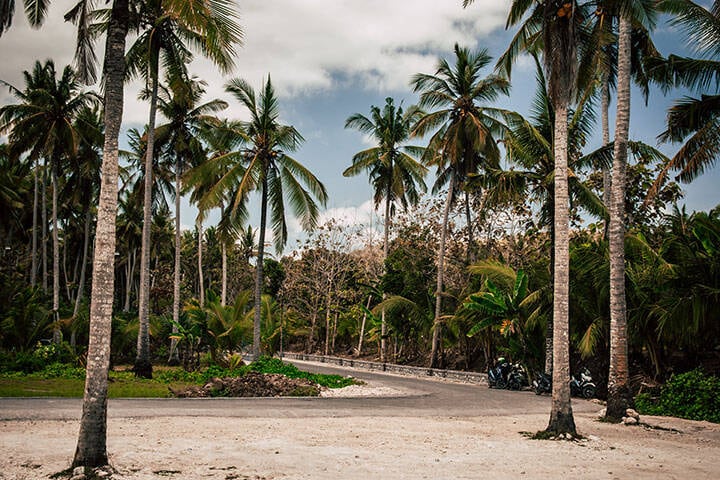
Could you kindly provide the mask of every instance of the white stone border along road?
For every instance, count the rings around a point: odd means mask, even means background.
[[[479,372],[471,372],[420,367],[377,362],[337,357],[298,353],[283,352],[282,358],[291,359],[344,366],[372,371],[379,371],[418,377],[427,376],[461,381],[476,384],[487,385],[487,374]]]

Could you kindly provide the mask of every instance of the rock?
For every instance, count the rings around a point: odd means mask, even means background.
[[[623,417],[622,419],[622,423],[626,425],[635,425],[639,422],[638,421],[636,418],[629,416],[627,417]]]
[[[598,418],[604,418],[606,415],[607,410],[605,407],[598,412]]]
[[[85,468],[82,466],[78,466],[73,469],[72,475],[75,476],[84,476],[85,472]]]
[[[631,417],[639,421],[640,417],[639,413],[636,410],[629,408],[626,411],[626,415],[627,417]]]
[[[96,478],[110,478],[112,474],[112,472],[109,467],[99,467],[95,469],[93,473]]]

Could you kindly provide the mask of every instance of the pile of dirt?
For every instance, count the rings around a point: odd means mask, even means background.
[[[265,374],[254,372],[250,372],[241,377],[214,378],[202,386],[193,386],[178,390],[170,389],[174,396],[183,398],[192,397],[268,397],[291,396],[318,396],[321,390],[320,386],[306,379],[295,379],[279,374]]]

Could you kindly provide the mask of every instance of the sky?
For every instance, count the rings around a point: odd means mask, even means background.
[[[220,98],[231,105],[222,115],[233,120],[246,115],[238,102],[223,90],[230,78],[242,78],[258,89],[269,74],[280,98],[281,121],[296,127],[307,141],[293,156],[310,169],[326,186],[330,198],[321,219],[344,218],[346,222],[370,222],[372,190],[366,177],[344,178],[341,172],[351,164],[353,154],[370,146],[368,140],[356,131],[343,129],[346,118],[355,112],[368,115],[371,105],[383,106],[387,96],[408,107],[418,100],[408,83],[414,73],[433,73],[439,57],[451,57],[454,42],[474,49],[485,48],[495,58],[503,52],[514,32],[505,30],[505,21],[511,0],[476,0],[468,9],[463,9],[460,0],[243,0],[238,7],[240,24],[244,32],[244,45],[238,50],[235,72],[222,76],[209,61],[197,57],[189,71],[207,82],[206,100]],[[73,0],[53,0],[45,26],[38,30],[29,29],[19,5],[12,29],[0,38],[0,79],[22,88],[22,71],[31,69],[35,60],[53,59],[58,70],[72,62],[75,40],[74,27],[62,21],[62,16],[73,4]],[[634,90],[631,118],[630,138],[655,145],[655,137],[663,130],[667,107],[688,92],[671,92],[666,96],[655,90],[646,104]],[[527,114],[535,87],[534,66],[522,58],[514,68],[510,96],[499,99],[495,106]],[[715,168],[691,184],[685,186],[687,210],[706,210],[719,204],[720,169]],[[141,128],[147,121],[148,105],[136,98],[142,84],[136,81],[127,85],[123,129]],[[662,54],[688,54],[692,47],[684,44],[682,35],[661,20],[653,37]],[[191,229],[196,212],[185,200],[181,216],[183,225]],[[290,234],[287,251],[301,235],[298,223],[289,218]],[[6,88],[0,88],[0,105],[13,101]],[[678,145],[660,145],[660,149],[670,156],[678,149]],[[588,148],[600,145],[600,126]],[[215,223],[218,216],[210,214],[207,224]],[[100,55],[104,47],[103,39],[96,48]],[[257,227],[257,215],[250,219]]]

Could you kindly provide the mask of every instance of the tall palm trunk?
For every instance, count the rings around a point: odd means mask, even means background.
[[[179,361],[176,336],[178,332],[178,327],[180,311],[180,294],[181,258],[180,211],[180,162],[178,157],[175,166],[175,248],[174,268],[173,291],[173,318],[172,335],[168,363],[171,365],[178,365]]]
[[[263,264],[265,233],[267,212],[268,190],[268,184],[266,174],[263,174],[262,182],[261,203],[261,213],[259,234],[257,255],[256,276],[254,296],[254,304],[253,343],[253,355],[254,359],[258,359],[261,353],[260,338],[261,314],[261,300],[263,281]]]
[[[386,268],[385,263],[387,260],[389,252],[389,240],[390,220],[391,198],[391,182],[388,182],[388,186],[385,198],[384,238],[383,247],[383,271],[384,273]],[[380,360],[381,362],[385,362],[387,358],[387,331],[386,312],[384,307],[381,312],[381,337]],[[385,294],[383,291],[383,301],[385,298]]]
[[[134,277],[135,267],[137,259],[137,248],[133,248],[129,251],[127,260],[126,271],[126,281],[125,300],[123,310],[125,312],[129,312],[131,308],[131,296],[134,283]]]
[[[47,168],[47,160],[45,157],[43,164],[42,179],[41,202],[42,240],[41,250],[42,252],[42,285],[43,291],[46,295],[48,292],[48,285],[47,281],[48,275],[48,270],[47,266],[48,262],[47,255],[48,257],[47,248],[47,224],[48,226],[47,217],[47,182],[46,178]]]
[[[570,377],[569,360],[569,207],[567,150],[568,132],[567,115],[568,107],[567,102],[561,101],[555,106],[554,137],[555,177],[554,182],[554,217],[555,229],[554,252],[553,323],[553,356],[551,416],[547,430],[556,433],[576,433],[570,398],[570,390],[568,381]]]
[[[433,334],[430,359],[430,368],[438,367],[438,359],[442,335],[442,320],[441,322],[444,268],[445,247],[447,234],[449,214],[453,196],[454,184],[454,180],[450,180],[447,197],[443,215],[440,243],[438,252],[437,265],[437,272],[436,295],[435,313],[433,325]]]
[[[472,220],[470,202],[470,194],[466,190],[465,195],[465,210],[467,227],[467,233],[468,243],[466,251],[466,262],[468,265],[475,261],[475,245],[473,232],[472,225]]]
[[[609,75],[604,73],[602,77],[601,98],[601,116],[602,130],[603,146],[607,146],[610,142],[609,119],[609,103],[610,99],[609,84]],[[608,210],[609,210],[611,202],[611,193],[612,177],[610,169],[607,168],[603,168],[603,203]],[[605,225],[605,237],[608,235],[609,224],[606,220]]]
[[[84,290],[86,275],[86,267],[88,262],[90,231],[90,226],[92,215],[90,208],[88,208],[85,217],[84,234],[82,258],[80,272],[80,278],[78,284],[78,288],[75,300],[75,303],[73,315],[74,317],[78,315],[81,301],[84,296]]]
[[[85,218],[83,247],[82,260],[80,270],[80,277],[78,283],[78,287],[75,299],[75,303],[73,313],[73,318],[77,318],[80,309],[80,305],[84,295],[84,290],[86,278],[86,268],[88,261],[88,256],[90,236],[90,225],[92,216],[91,209],[87,207]],[[71,336],[70,343],[74,348],[76,344],[76,329],[74,326],[71,331]]]
[[[618,49],[618,65],[617,110],[615,135],[609,245],[610,265],[610,367],[608,381],[608,397],[606,415],[608,419],[619,421],[625,414],[626,409],[631,405],[632,400],[628,387],[628,364],[624,245],[625,231],[624,224],[625,180],[628,134],[630,118],[630,80],[631,20],[621,15],[619,28]]]
[[[203,243],[203,228],[200,214],[196,220],[196,226],[198,234],[197,255],[198,278],[199,288],[199,302],[200,308],[204,308],[205,293],[204,286],[203,263],[202,249]]]
[[[118,165],[118,138],[122,120],[123,104],[123,88],[125,73],[124,53],[126,36],[128,28],[128,0],[114,0],[107,35],[103,77],[105,81],[105,112],[104,116],[105,130],[101,184],[94,251],[89,341],[86,370],[86,379],[77,448],[71,466],[91,468],[108,464],[106,444],[108,371],[109,367],[112,313],[114,285],[115,222],[117,213]]]
[[[38,174],[39,166],[39,162],[36,158],[35,162],[34,175],[33,213],[32,218],[33,225],[32,230],[32,251],[31,274],[30,276],[31,280],[31,287],[35,287],[37,283],[38,255],[38,215],[37,215],[39,199],[39,179]]]
[[[221,306],[226,306],[227,290],[227,247],[225,242],[223,241],[221,245],[221,255],[222,273],[221,296]]]
[[[221,296],[221,305],[224,306],[226,305],[227,291],[227,246],[224,240],[221,243],[221,263],[222,267]],[[220,208],[220,212],[224,211],[224,205],[221,201]]]
[[[545,344],[545,364],[544,371],[552,376],[553,368],[553,353],[554,345],[553,338],[554,328],[553,313],[547,318]],[[554,286],[555,254],[554,246],[555,244],[555,222],[553,217],[553,219],[549,229],[551,244],[550,259],[550,281]],[[554,198],[550,198],[549,202],[554,216]]]
[[[52,308],[53,314],[53,343],[60,343],[62,335],[59,324],[60,319],[59,315],[60,265],[59,237],[58,230],[58,206],[57,165],[60,159],[56,156],[51,163],[52,205],[52,227],[53,231],[52,235],[53,251],[53,304]]]
[[[139,326],[137,344],[137,354],[134,366],[135,375],[142,378],[152,378],[152,365],[150,360],[149,343],[149,308],[150,286],[150,259],[152,215],[153,168],[155,121],[157,108],[158,86],[158,71],[157,58],[154,64],[150,66],[151,92],[151,99],[147,135],[145,166],[143,227],[142,234],[140,273],[139,310]]]

